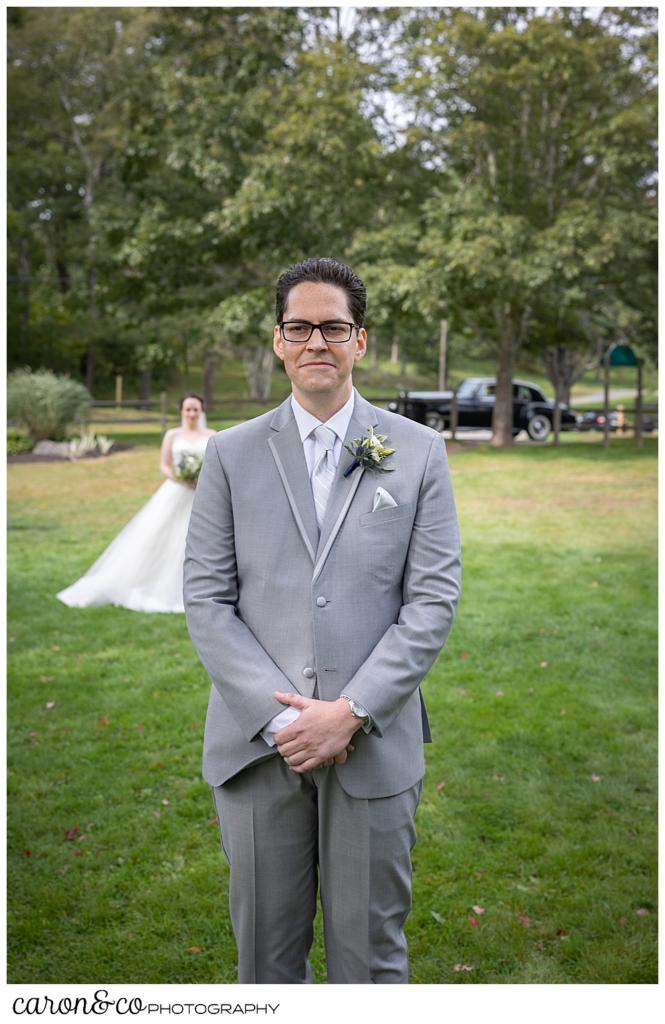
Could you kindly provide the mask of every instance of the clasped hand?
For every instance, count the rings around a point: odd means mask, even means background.
[[[362,723],[351,714],[348,702],[342,699],[327,701],[304,697],[299,694],[275,692],[274,696],[280,703],[291,706],[300,711],[298,719],[274,735],[278,751],[292,770],[301,773],[338,763],[343,764],[355,747],[349,741]]]

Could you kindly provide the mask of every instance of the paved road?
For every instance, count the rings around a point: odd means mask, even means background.
[[[597,391],[583,394],[576,394],[572,400],[572,406],[574,407],[576,403],[582,403],[586,404],[593,403],[604,403],[604,391]],[[618,388],[610,387],[610,400],[629,399],[635,399],[637,392],[637,388]]]
[[[488,429],[466,428],[457,429],[456,436],[456,440],[462,441],[483,442],[487,442],[491,440],[492,436],[492,431]],[[514,439],[514,443],[521,444],[519,443],[535,444],[524,430],[518,437]],[[449,440],[452,433],[448,430],[441,432],[444,439]]]

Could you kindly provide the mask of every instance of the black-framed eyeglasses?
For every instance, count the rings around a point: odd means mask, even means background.
[[[325,342],[329,344],[335,344],[349,342],[354,328],[358,330],[359,326],[353,323],[338,321],[328,321],[321,323],[313,323],[306,321],[292,320],[294,321],[282,321],[279,325],[281,336],[285,341],[295,343],[305,343],[309,341],[314,330],[318,328]]]

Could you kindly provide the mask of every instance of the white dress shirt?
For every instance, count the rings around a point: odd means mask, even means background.
[[[316,441],[312,435],[314,430],[323,422],[307,411],[291,394],[291,403],[302,443],[310,480],[314,469]],[[351,396],[341,409],[325,422],[325,426],[335,431],[336,437],[333,452],[333,461],[336,468],[342,453],[343,444],[353,412],[355,397],[353,390]]]
[[[303,407],[292,394],[291,403],[302,443],[310,481],[314,469],[316,441],[312,433],[322,422]],[[335,467],[337,467],[343,448],[343,444],[353,412],[356,392],[352,390],[350,397],[341,409],[325,422],[325,426],[333,430],[336,435],[332,456]],[[261,731],[261,736],[270,747],[275,745],[274,734],[297,719],[300,713],[295,707],[287,706],[281,711]]]

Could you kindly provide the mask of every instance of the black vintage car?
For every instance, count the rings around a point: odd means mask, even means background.
[[[513,380],[513,435],[517,436],[524,429],[533,440],[544,441],[552,430],[555,404],[546,399],[540,388],[529,382]],[[465,378],[457,388],[457,425],[461,428],[491,429],[496,390],[496,378]],[[400,393],[399,399],[389,404],[389,409],[439,430],[450,429],[451,412],[453,391],[411,391]],[[577,427],[577,415],[566,406],[561,404],[561,428],[566,431]]]

